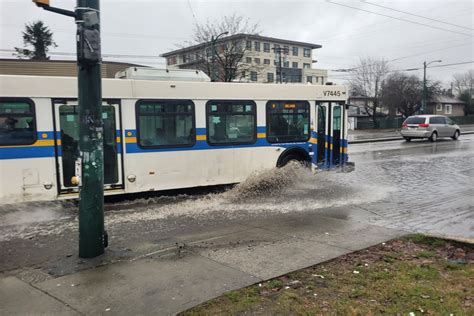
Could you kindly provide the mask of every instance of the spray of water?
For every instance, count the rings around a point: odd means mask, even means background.
[[[391,191],[388,187],[360,184],[357,175],[340,174],[332,172],[322,172],[314,175],[307,169],[294,163],[283,168],[278,168],[256,172],[245,181],[222,193],[211,193],[200,196],[190,196],[182,195],[168,197],[164,196],[129,202],[120,202],[116,211],[106,212],[106,227],[115,227],[132,223],[157,220],[173,217],[189,216],[195,218],[205,217],[210,220],[214,217],[224,217],[233,219],[254,214],[262,215],[306,211],[313,211],[324,208],[364,203],[386,198]],[[0,241],[15,238],[29,238],[33,236],[60,234],[65,232],[72,233],[77,229],[76,209],[72,203],[48,203],[37,205],[30,209],[18,210],[0,214],[2,232],[0,236]]]

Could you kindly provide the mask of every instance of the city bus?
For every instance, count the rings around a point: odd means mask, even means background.
[[[348,162],[347,147],[347,112],[345,107],[347,95],[345,87],[335,85],[274,84],[170,81],[123,79],[102,79],[102,117],[103,123],[104,185],[105,195],[122,194],[240,183],[256,171],[284,166],[293,160],[303,163],[315,170],[322,170],[342,166]],[[79,187],[73,178],[81,174],[77,167],[80,160],[77,79],[71,77],[20,76],[0,75],[0,203],[78,198]]]

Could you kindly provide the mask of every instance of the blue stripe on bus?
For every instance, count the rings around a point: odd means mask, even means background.
[[[195,145],[191,147],[169,148],[146,148],[146,149],[139,147],[137,143],[126,143],[126,154],[144,153],[167,152],[181,151],[200,150],[210,150],[229,149],[238,148],[261,147],[282,147],[286,148],[291,147],[300,147],[308,151],[309,145],[308,143],[301,143],[271,144],[266,141],[266,139],[257,139],[257,142],[252,144],[232,145],[218,145],[212,146],[208,144],[206,140],[198,140]]]
[[[0,160],[7,159],[16,159],[31,158],[35,158],[54,157],[55,155],[54,146],[33,146],[31,147],[20,147],[0,148]]]

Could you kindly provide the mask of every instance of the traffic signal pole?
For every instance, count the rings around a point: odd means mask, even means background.
[[[75,12],[49,7],[49,0],[32,0],[39,6],[46,10],[65,15],[75,17],[77,28],[77,35],[78,98],[79,116],[79,147],[81,158],[75,163],[81,171],[76,180],[80,188],[79,205],[79,258],[92,258],[104,253],[104,248],[107,247],[108,239],[104,227],[103,196],[103,180],[104,176],[103,159],[103,131],[102,108],[101,73],[100,20],[99,0],[78,0]]]

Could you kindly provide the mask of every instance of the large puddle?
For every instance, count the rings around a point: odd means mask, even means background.
[[[245,181],[223,192],[214,193],[150,197],[118,202],[106,205],[107,210],[105,214],[107,227],[143,221],[152,221],[172,217],[206,217],[211,220],[215,216],[233,219],[246,216],[307,211],[324,208],[363,203],[383,199],[391,192],[389,187],[357,183],[357,177],[352,174],[329,172],[321,172],[315,175],[305,168],[295,165],[291,165],[284,168],[268,170],[253,174]],[[14,205],[0,206],[0,241],[16,238],[29,238],[40,235],[60,234],[66,230],[77,230],[77,206],[74,201],[67,202],[47,202],[25,203]]]

